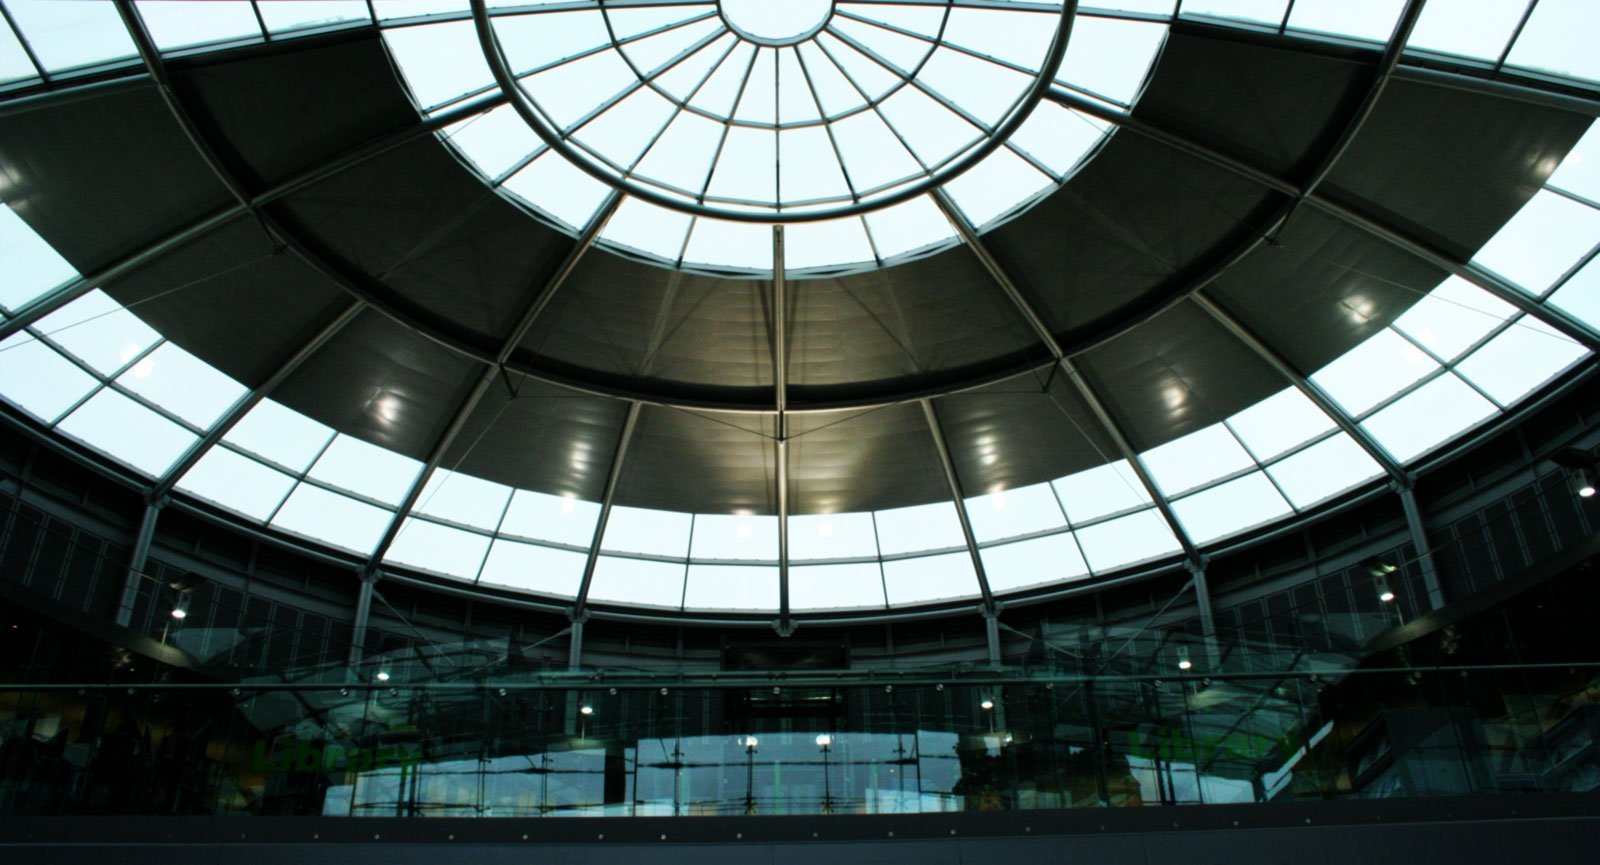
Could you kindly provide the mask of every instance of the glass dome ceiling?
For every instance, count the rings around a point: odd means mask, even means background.
[[[1402,466],[1412,466],[1593,356],[1582,343],[1460,276],[1449,276],[1397,317],[1383,315],[1375,286],[1352,283],[1335,312],[1368,335],[1305,377],[1332,402],[1324,408],[1293,386],[1186,434],[1121,455],[1108,447],[1096,466],[1032,482],[969,485],[962,496],[930,504],[774,514],[757,507],[702,513],[617,504],[572,490],[519,488],[461,471],[463,459],[430,465],[314,419],[222,372],[142,321],[140,307],[92,290],[0,342],[0,397],[30,421],[94,450],[152,484],[165,484],[244,520],[414,572],[561,599],[694,612],[751,612],[792,611],[879,610],[1069,583],[1219,543],[1308,510],[1385,475],[1363,440]],[[524,93],[592,166],[632,174],[598,236],[602,245],[659,263],[750,273],[771,270],[770,218],[786,209],[862,207],[861,213],[787,225],[790,268],[890,264],[959,242],[931,187],[898,204],[868,209],[955,164],[986,142],[1026,88],[1025,61],[959,25],[962,20],[1059,19],[1057,3],[834,3],[824,17],[800,15],[780,25],[730,3],[490,4],[478,13],[493,26]],[[160,51],[173,55],[376,22],[424,115],[438,116],[497,89],[466,3],[237,3],[132,3]],[[1599,326],[1600,134],[1537,167],[1542,185],[1471,260],[1537,303]],[[714,148],[697,156],[707,186],[674,189],[640,159],[616,160],[630,134],[649,140],[686,116],[713,125],[716,138],[799,133],[838,139],[847,121],[881,123],[916,168],[902,172],[828,144],[818,150],[841,178],[880,170],[883,182],[809,199],[784,198],[781,162],[755,161],[760,181],[735,195],[712,191],[724,155]],[[1408,55],[1533,70],[1553,80],[1600,76],[1575,34],[1582,4],[1463,4],[1433,0],[1416,22]],[[939,187],[972,227],[992,229],[1071,177],[1114,126],[1047,100],[973,169]],[[538,136],[513,105],[502,105],[439,132],[488,183],[574,234],[595,226],[612,190]],[[0,78],[19,90],[127,66],[135,44],[113,5],[10,2],[0,36]],[[1175,12],[1171,2],[1077,9],[1064,59],[1049,84],[1123,112],[1134,104]],[[1315,41],[1385,40],[1405,4],[1184,2],[1182,16]],[[81,274],[33,228],[24,166],[3,164],[0,251],[17,277],[0,286],[0,313],[12,320]],[[811,69],[813,53],[849,80],[852,63],[878,70],[881,86],[805,117],[783,113],[785,64]],[[961,84],[915,86],[885,67],[928,70],[943,51],[958,68],[1008,70],[1019,88],[957,99]],[[730,56],[733,97],[718,111],[668,87],[668,75],[710,48],[696,80],[704,91]],[[584,73],[588,88],[549,88],[535,77],[600,59],[628,68],[633,84]],[[632,183],[682,198],[681,204],[748,207],[754,222],[688,212],[628,194]],[[645,93],[669,106],[654,129],[625,112],[609,137],[590,128]],[[1156,394],[1174,417],[1190,410],[1204,395],[1173,370]],[[958,456],[981,466],[1002,465],[1014,455],[1001,430]],[[554,15],[598,40],[518,41]],[[365,411],[398,423],[412,408],[399,390],[376,392]],[[944,120],[890,122],[895,98],[942,110]],[[738,90],[772,92],[762,116],[742,116]],[[747,423],[742,434],[803,446],[806,430],[781,437]],[[573,467],[603,465],[611,455],[572,449]],[[819,418],[814,428],[863,422],[849,414]],[[1033,70],[1050,42],[1035,24]]]

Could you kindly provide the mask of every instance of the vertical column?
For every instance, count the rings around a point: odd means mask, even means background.
[[[146,504],[135,540],[133,549],[115,617],[115,624],[124,627],[131,627],[133,612],[137,602],[141,580],[145,578],[144,573],[148,563],[148,557],[160,511],[165,501],[157,500]]]
[[[1427,537],[1419,506],[1416,499],[1413,484],[1393,484],[1392,487],[1400,498],[1413,545],[1417,552],[1419,566],[1427,595],[1428,609],[1433,610],[1441,609],[1445,603],[1445,598]]]
[[[1205,569],[1205,560],[1201,558],[1191,558],[1185,562],[1185,567],[1191,574],[1191,583],[1194,590],[1201,626],[1205,652],[1209,670],[1215,670],[1220,660],[1217,642],[1213,609]]]
[[[368,628],[373,592],[378,576],[377,571],[369,573],[363,572],[360,578],[356,609],[352,627],[348,665],[353,670],[359,667],[363,660],[365,639]]]

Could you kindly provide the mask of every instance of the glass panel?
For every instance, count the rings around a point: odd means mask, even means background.
[[[1075,19],[1067,51],[1055,79],[1125,105],[1132,103],[1141,88],[1166,34],[1166,25],[1158,23],[1087,17],[1080,15]]]
[[[113,374],[160,338],[158,334],[100,290],[96,289],[39,321],[35,327],[57,344],[104,374]]]
[[[921,196],[903,203],[867,214],[864,218],[879,256],[885,259],[933,245],[948,243],[955,238],[954,230],[945,216],[927,196]]]
[[[777,610],[779,606],[778,568],[774,566],[743,566],[689,565],[684,598],[684,609],[723,610]]]
[[[1051,482],[1073,524],[1080,524],[1098,517],[1148,504],[1152,501],[1135,473],[1124,459],[1112,463],[1085,470]]]
[[[444,138],[472,162],[487,179],[494,180],[542,147],[542,142],[511,106],[503,106],[453,125],[445,130]]]
[[[1600,257],[1598,257],[1576,273],[1551,296],[1549,302],[1575,315],[1592,325],[1600,326]]]
[[[1595,25],[1593,4],[1584,0],[1539,0],[1519,35],[1507,59],[1508,64],[1589,80],[1600,80],[1600,62],[1588,37]]]
[[[420,107],[427,107],[448,101],[463,94],[493,85],[493,75],[483,57],[473,23],[469,20],[384,30],[384,41]]]
[[[676,609],[681,607],[685,578],[685,565],[608,556],[599,556],[589,595],[595,601]]]
[[[886,555],[965,546],[959,519],[952,503],[939,502],[931,504],[879,511],[875,513],[880,551]]]
[[[1383,469],[1349,436],[1342,432],[1268,467],[1268,471],[1296,508],[1304,509],[1383,474]]]
[[[1508,279],[1529,292],[1543,295],[1560,276],[1580,260],[1600,239],[1600,211],[1550,191],[1541,190],[1477,252],[1473,260]]]
[[[1544,384],[1589,353],[1583,346],[1532,317],[1524,316],[1462,362],[1457,368],[1458,373],[1484,390],[1503,405],[1509,406]]]
[[[231,406],[247,393],[244,387],[200,359],[169,342],[162,345],[117,379],[118,383],[198,427],[207,428]]]
[[[600,235],[603,240],[639,251],[655,255],[675,264],[681,253],[692,219],[688,216],[626,196]]]
[[[1001,148],[985,158],[970,170],[945,184],[945,188],[972,225],[981,229],[1010,212],[1021,202],[1054,185],[1054,181],[1007,148]]]
[[[444,469],[438,469],[429,478],[418,500],[416,511],[461,524],[493,531],[498,525],[513,490],[508,486]]]
[[[396,506],[405,497],[421,468],[421,463],[400,454],[341,433],[333,441],[317,460],[309,473],[310,477],[354,493]]]
[[[498,539],[494,541],[480,577],[481,583],[563,597],[574,597],[579,587],[587,556],[582,553]]]
[[[76,270],[8,206],[0,205],[0,259],[6,262],[7,277],[0,285],[0,305],[14,312],[43,293],[76,277]],[[0,66],[0,76],[5,70]],[[4,22],[0,21],[0,31]]]
[[[789,520],[789,556],[791,561],[861,557],[875,557],[877,553],[876,537],[871,513],[840,513],[832,514],[791,516]]]
[[[981,554],[991,591],[1002,592],[1040,584],[1071,580],[1087,576],[1088,568],[1075,541],[1070,533],[1063,533],[996,546],[983,548]]]
[[[878,563],[790,566],[790,604],[793,611],[848,608],[880,608],[886,605],[881,569]]]
[[[754,561],[776,561],[778,557],[778,520],[776,516],[736,515],[712,515],[702,514],[695,516],[690,556],[697,560],[712,559]]]
[[[1158,486],[1170,497],[1221,477],[1254,466],[1254,462],[1232,434],[1220,423],[1207,427],[1141,454],[1141,459]]]
[[[695,220],[683,254],[684,262],[771,271],[773,261],[772,254],[771,229],[767,225],[726,221],[701,217]]]
[[[280,34],[291,30],[323,27],[342,23],[371,21],[365,0],[299,0],[299,2],[264,2],[258,4],[259,12],[269,31],[275,34]]]
[[[256,520],[265,521],[284,499],[296,482],[294,478],[223,447],[212,447],[178,483],[179,489]]]
[[[304,471],[328,443],[334,434],[332,429],[269,399],[263,399],[242,418],[224,437],[224,441],[234,444],[296,473]]]
[[[1049,484],[1036,484],[1029,486],[1006,490],[997,490],[987,495],[968,498],[966,502],[967,514],[977,541],[982,543],[1066,527],[1064,516]]]
[[[789,225],[785,230],[785,267],[794,269],[830,265],[838,265],[876,261],[862,220],[858,216],[843,219]]]
[[[38,80],[38,72],[28,57],[15,33],[7,23],[0,21],[0,84],[29,79]],[[0,296],[0,303],[5,303],[4,299]]]
[[[247,38],[261,38],[261,31],[250,3],[239,0],[209,0],[203,3],[196,3],[189,0],[138,0],[137,9],[153,42],[162,52],[195,45]]]
[[[385,560],[409,565],[439,574],[470,580],[475,579],[491,540],[487,536],[408,517],[385,556]]]
[[[1359,415],[1438,368],[1437,364],[1422,351],[1392,330],[1386,328],[1361,343],[1311,376],[1312,381],[1324,389],[1352,415]]]
[[[592,544],[601,505],[571,496],[555,496],[527,490],[515,490],[500,529],[501,534],[572,545],[587,548]]]
[[[372,552],[393,516],[391,512],[309,484],[301,483],[293,491],[271,523],[274,527],[326,542],[365,555]]]
[[[1583,196],[1593,200],[1600,200],[1600,124],[1591,123],[1589,129],[1565,156],[1548,180],[1548,184]]]
[[[586,227],[601,204],[610,193],[610,188],[571,164],[563,157],[551,151],[539,157],[507,180],[504,187],[570,228],[579,230]]]
[[[1291,508],[1263,472],[1256,472],[1175,501],[1172,507],[1193,543],[1204,543],[1258,526],[1291,513]]]
[[[1075,530],[1089,567],[1096,573],[1103,573],[1122,566],[1158,558],[1181,550],[1181,546],[1165,521],[1153,508]]]
[[[19,333],[0,343],[0,396],[46,422],[52,422],[98,384],[95,378],[42,342],[25,333]]]
[[[970,553],[962,552],[883,562],[884,580],[889,606],[900,606],[939,600],[975,596],[979,591]]]
[[[1502,53],[1528,4],[1528,0],[1428,0],[1408,43],[1408,48],[1419,48],[1496,61]]]
[[[602,550],[679,557],[686,557],[690,540],[691,515],[677,512],[616,506],[610,512],[601,546]]]
[[[1420,455],[1432,447],[1494,415],[1497,407],[1474,391],[1456,376],[1446,373],[1376,414],[1362,425],[1397,459],[1406,461]]]
[[[1092,150],[1104,139],[1106,132],[1101,123],[1049,101],[1045,101],[1038,105],[1022,126],[1010,139],[1010,143],[1050,169],[1059,179],[1070,175]]]
[[[1392,34],[1406,0],[1296,0],[1289,15],[1288,25],[1290,29],[1327,33],[1386,43]]]
[[[1257,460],[1267,461],[1334,428],[1336,423],[1297,388],[1290,387],[1229,418],[1228,424]]]
[[[1392,326],[1447,360],[1453,360],[1488,334],[1515,312],[1513,307],[1458,277],[1450,277],[1395,321]]]
[[[78,0],[74,3],[55,0],[6,0],[5,5],[16,21],[17,26],[47,70],[53,72],[114,60],[130,59],[136,57],[136,49],[113,4],[107,0]]]
[[[61,430],[152,476],[160,476],[198,438],[177,424],[140,405],[132,399],[109,389],[103,389],[59,424]]]

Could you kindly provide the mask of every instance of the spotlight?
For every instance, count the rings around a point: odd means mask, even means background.
[[[385,671],[379,671],[376,675],[376,679],[381,682],[385,682],[390,679],[390,675]]]
[[[589,716],[593,714],[593,707],[585,703],[580,706],[579,713],[585,716]]]
[[[1595,497],[1596,492],[1595,472],[1589,468],[1579,468],[1572,471],[1571,484],[1578,497],[1587,498]]]
[[[747,752],[754,752],[758,749],[759,739],[755,736],[751,735],[745,737],[742,743]]]
[[[980,703],[980,708],[984,710],[991,710],[994,708],[995,704],[993,700],[987,697],[985,697]]]
[[[1375,580],[1375,587],[1378,592],[1378,597],[1381,602],[1386,603],[1394,602],[1396,596],[1388,584],[1386,579],[1379,575]]]
[[[1180,670],[1185,671],[1190,670],[1193,666],[1188,654],[1188,650],[1186,646],[1179,646],[1177,649],[1178,661],[1177,665]]]
[[[179,620],[186,618],[187,614],[186,610],[181,606],[177,606],[172,609],[171,614],[172,618]]]
[[[818,747],[825,750],[831,746],[832,742],[832,736],[826,733],[818,735],[815,739],[815,741]]]

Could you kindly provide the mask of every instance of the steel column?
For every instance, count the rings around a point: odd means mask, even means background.
[[[972,561],[982,597],[981,614],[991,621],[998,612],[965,503],[966,496],[963,490],[942,428],[931,400],[923,399],[920,403],[929,427],[953,501],[966,545]]]
[[[784,229],[781,224],[772,227],[773,249],[773,307],[774,371],[776,418],[775,458],[777,479],[779,586],[779,618],[775,628],[781,636],[789,636],[795,630],[791,615],[788,548],[789,480],[787,406],[787,349],[788,337],[786,275]]]
[[[642,405],[636,402],[631,404],[620,432],[607,478],[599,513],[579,587],[570,616],[574,624],[585,621],[588,615],[587,599],[600,552],[601,545],[613,504],[628,449],[636,427]]]
[[[353,670],[359,668],[364,658],[364,643],[369,624],[375,579],[363,576],[359,581],[358,595],[352,627],[351,641],[347,665]]]
[[[1418,556],[1417,560],[1427,595],[1427,601],[1431,610],[1443,609],[1446,599],[1438,575],[1419,506],[1415,494],[1413,484],[1392,484],[1401,502],[1411,539]]]
[[[132,615],[138,599],[140,582],[146,578],[145,573],[148,562],[148,557],[162,504],[158,502],[148,502],[144,509],[131,553],[129,564],[115,617],[115,624],[124,627],[131,627]]]

